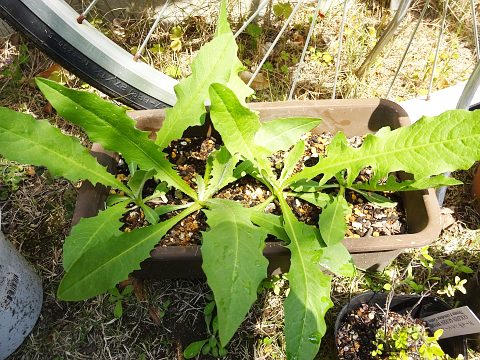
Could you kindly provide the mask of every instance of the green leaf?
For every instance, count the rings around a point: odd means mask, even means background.
[[[374,193],[362,191],[358,189],[353,189],[357,192],[362,195],[370,202],[376,205],[386,208],[390,208],[394,207],[398,204],[397,203],[381,195]]]
[[[205,178],[208,183],[205,198],[210,198],[215,194],[221,189],[229,183],[237,180],[237,178],[233,176],[233,172],[237,163],[239,160],[239,156],[232,156],[226,148],[223,145],[219,150],[212,153],[211,155],[214,154],[212,158],[212,169],[210,173],[211,177],[210,179]]]
[[[244,319],[252,304],[256,299],[256,290],[261,281],[266,277],[268,261],[263,255],[264,240],[268,234],[265,230],[252,224],[250,218],[253,210],[244,208],[241,204],[223,199],[212,199],[207,201],[206,206],[211,210],[203,210],[207,217],[207,223],[211,229],[203,233],[202,255],[203,259],[202,267],[207,277],[207,281],[215,296],[219,325],[219,336],[222,346],[226,345]]]
[[[207,355],[210,351],[213,348],[209,345],[211,344],[205,344],[202,349],[202,353],[203,355]]]
[[[255,143],[264,147],[272,153],[276,152],[280,150],[286,151],[293,145],[299,141],[301,135],[309,131],[321,123],[323,119],[298,117],[293,117],[289,118],[280,118],[276,120],[263,123],[255,136]]]
[[[299,192],[315,192],[323,190],[327,188],[337,188],[340,186],[337,184],[325,184],[319,185],[319,182],[311,180],[302,179],[302,180],[297,181],[290,185],[289,187],[293,190]]]
[[[199,341],[192,343],[189,345],[187,347],[184,351],[183,356],[187,359],[193,358],[194,357],[200,352],[202,348],[208,341],[208,339],[200,341]]]
[[[214,38],[220,35],[227,34],[231,34],[231,29],[228,20],[226,8],[226,1],[222,0],[219,12],[219,17],[216,30],[214,36]]]
[[[283,227],[283,217],[271,214],[265,213],[261,211],[253,211],[251,215],[251,219],[252,223],[261,227],[267,231],[270,234],[274,236],[278,239],[289,243],[289,239]]]
[[[132,162],[128,164],[128,168],[131,176],[134,176],[135,173],[138,169],[138,164],[136,162],[132,161]]]
[[[282,172],[278,181],[281,185],[293,172],[297,164],[303,156],[305,144],[304,141],[300,141],[295,144],[293,149],[288,153],[284,159],[284,166]]]
[[[417,180],[406,180],[402,182],[397,182],[395,176],[390,175],[385,184],[378,184],[379,178],[375,175],[368,183],[362,184],[352,184],[351,188],[354,190],[359,189],[370,191],[404,191],[419,190],[431,188],[435,188],[441,186],[449,186],[460,185],[463,183],[455,179],[446,177],[443,175],[439,175],[428,178],[425,178]]]
[[[228,33],[219,35],[203,47],[191,65],[192,75],[186,78],[174,87],[174,90],[177,98],[177,102],[174,107],[166,109],[166,118],[161,128],[157,133],[157,138],[155,142],[162,149],[166,147],[171,140],[181,138],[184,130],[189,126],[194,126],[201,125],[206,112],[204,102],[210,99],[208,91],[208,84],[217,83],[227,84],[233,76],[238,78],[238,70],[241,65],[240,61],[236,58],[237,47],[232,33]],[[242,82],[240,90],[245,89],[246,85]],[[239,82],[234,82],[235,86],[239,86]],[[239,89],[234,90],[241,92]]]
[[[211,118],[215,128],[222,134],[222,138],[227,149],[233,154],[240,154],[253,163],[258,163],[261,170],[265,170],[271,178],[275,178],[270,168],[270,162],[266,157],[269,151],[254,143],[255,134],[260,127],[260,123],[258,119],[258,115],[246,107],[242,106],[233,92],[222,84],[212,84],[210,87],[210,97],[212,104],[210,110]]]
[[[263,31],[262,28],[257,25],[253,23],[251,23],[247,26],[246,31],[246,33],[253,37],[256,37],[262,35]]]
[[[115,318],[119,318],[121,317],[123,313],[122,304],[120,300],[119,299],[116,303],[114,311],[114,316]]]
[[[107,197],[106,204],[107,208],[112,206],[120,202],[122,202],[126,200],[131,200],[131,197],[123,195],[118,195],[112,194]]]
[[[102,99],[95,94],[87,92],[68,89],[54,82],[36,77],[36,82],[42,92],[61,116],[83,128],[92,142],[100,142],[105,150],[120,152],[128,164],[134,161],[143,169],[156,168],[158,177],[179,189],[192,198],[196,200],[196,194],[176,172],[172,169],[172,165],[165,159],[158,146],[148,138],[149,132],[145,132],[135,129],[136,122],[127,115],[125,110],[109,102]],[[118,184],[115,188],[120,188]]]
[[[195,203],[186,203],[188,204],[176,205],[167,205],[159,206],[154,209],[155,212],[160,216],[167,213],[187,208],[193,205]]]
[[[473,271],[470,267],[466,266],[460,266],[458,269],[458,271],[469,274],[469,273],[473,273]]]
[[[344,245],[340,242],[332,246],[324,247],[317,250],[312,260],[327,270],[328,270],[337,275],[351,277],[355,275],[355,266],[352,259],[350,254]]]
[[[319,228],[322,238],[327,245],[328,246],[332,246],[340,242],[345,236],[347,229],[346,227],[345,216],[352,212],[342,193],[340,193],[330,201],[327,206],[323,208],[322,212],[319,216]]]
[[[114,299],[121,297],[121,295],[119,291],[116,287],[114,287],[109,289],[108,288],[107,292],[112,295],[112,298],[116,298]]]
[[[293,196],[306,201],[316,206],[321,208],[326,207],[328,203],[332,201],[332,196],[328,194],[324,193],[296,193],[288,192],[287,195],[289,196]]]
[[[119,220],[128,209],[125,208],[129,201],[124,201],[99,212],[97,216],[89,218],[81,218],[78,224],[72,228],[70,236],[66,237],[63,247],[63,266],[67,273],[74,263],[89,249],[111,238],[120,236],[122,233],[119,229],[123,224]]]
[[[61,176],[75,182],[81,179],[89,179],[93,184],[100,183],[131,193],[129,189],[122,184],[102,166],[89,154],[87,149],[82,146],[77,138],[62,134],[60,130],[51,126],[47,121],[38,121],[30,115],[10,110],[6,108],[0,108],[0,153],[11,161],[16,161],[23,164],[45,165],[53,175]]]
[[[324,183],[344,168],[348,171],[348,186],[350,187],[360,170],[366,166],[372,166],[376,177],[380,179],[387,177],[390,172],[402,170],[409,173],[415,174],[415,179],[422,179],[445,172],[460,169],[468,169],[474,161],[480,158],[480,110],[473,111],[453,110],[434,117],[424,117],[410,126],[397,129],[393,131],[384,130],[381,137],[367,135],[361,147],[356,149],[347,146],[346,140],[337,134],[340,143],[329,152],[327,158],[320,159],[317,165],[307,168],[290,178],[290,183],[303,179],[309,179],[320,174],[324,175],[320,183]],[[333,145],[334,141],[326,149]]]
[[[171,227],[191,213],[200,209],[200,205],[194,205],[180,214],[164,222],[127,232],[117,237],[113,236],[107,240],[100,242],[94,247],[89,248],[73,263],[60,283],[58,290],[58,297],[63,300],[70,301],[78,301],[90,298],[105,292],[119,282],[127,278],[133,270],[139,269],[139,263],[148,257],[150,252]]]
[[[143,211],[145,215],[145,219],[151,224],[155,224],[158,223],[159,219],[159,215],[155,212],[155,210],[151,208],[142,201],[140,202],[140,206]]]
[[[133,292],[134,288],[134,286],[133,285],[130,285],[126,286],[122,292],[123,297],[124,296],[129,294]]]
[[[207,315],[212,313],[215,307],[215,301],[212,301],[206,305],[204,309],[204,314],[208,314]]]
[[[152,169],[146,170],[137,170],[132,176],[128,182],[128,185],[131,189],[133,193],[134,199],[139,200],[141,200],[142,191],[144,186],[145,182],[154,176],[157,172],[153,167]]]
[[[166,194],[169,190],[166,183],[164,182],[160,182],[156,187],[153,194],[143,199],[143,202],[146,202],[152,199],[160,197]]]
[[[444,262],[446,265],[454,267],[456,265],[450,260],[445,260]]]
[[[198,196],[199,200],[202,201],[204,200],[205,192],[205,182],[201,175],[197,174],[194,175],[196,175],[196,179]]]
[[[222,134],[222,138],[227,149],[233,154],[239,153],[247,159],[253,162],[255,161],[256,150],[261,147],[255,145],[254,140],[255,134],[260,127],[260,123],[258,119],[258,115],[246,107],[242,106],[232,91],[225,86],[220,84],[212,84],[210,87],[210,97],[212,104],[210,110],[211,118],[215,128]]]
[[[329,298],[330,292],[331,277],[323,274],[318,265],[313,260],[314,249],[318,247],[318,242],[313,232],[303,230],[309,226],[300,222],[296,219],[283,197],[279,199],[282,207],[285,224],[285,229],[291,241],[288,247],[291,252],[291,264],[288,277],[290,287],[290,291],[284,303],[285,321],[285,336],[288,359],[313,359],[318,351],[320,342],[326,330],[326,326],[324,318],[326,311],[334,305]],[[305,233],[310,233],[306,237]]]

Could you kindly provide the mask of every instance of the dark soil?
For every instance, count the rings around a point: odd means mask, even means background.
[[[389,198],[393,201],[399,203],[393,208],[383,208],[369,202],[361,195],[352,191],[346,191],[346,198],[352,208],[352,213],[346,217],[347,229],[346,237],[365,237],[398,234],[407,233],[406,219],[402,198],[398,193],[381,193],[381,195]],[[207,158],[211,152],[220,148],[219,142],[213,137],[205,138],[188,138],[172,141],[165,150],[168,160],[172,163],[174,168],[190,187],[196,190],[195,173],[204,176]],[[252,177],[248,175],[220,190],[214,197],[234,200],[241,203],[246,207],[253,207],[265,201],[271,194],[267,187]],[[178,245],[182,246],[201,245],[202,232],[208,228],[204,214],[199,211],[190,215],[174,226],[163,238],[162,245],[167,246]],[[333,137],[332,133],[318,136],[307,133],[301,137],[305,141],[306,149],[302,158],[296,166],[295,172],[317,164],[320,156],[325,157],[325,149]],[[298,198],[288,197],[287,202],[298,219],[310,225],[318,226],[318,219],[322,209]],[[136,207],[132,204],[133,209],[124,215],[121,231],[129,231],[137,227],[147,226],[148,222],[140,208]],[[164,205],[181,205],[192,201],[178,190],[172,188],[168,193],[160,198],[147,202],[151,208]],[[272,155],[270,159],[272,167],[279,176],[283,167],[283,160],[288,152],[281,151]],[[126,184],[129,178],[127,164],[122,164],[118,169],[117,178]],[[152,179],[146,183],[143,193],[144,197],[152,194],[158,183]],[[280,205],[274,201],[266,207],[265,212],[281,215]],[[356,181],[366,182],[371,178],[372,169],[364,168]],[[349,140],[349,145],[356,147],[360,146],[363,138],[358,136]],[[160,221],[164,221],[178,214],[181,210],[160,216]]]
[[[388,312],[388,318],[386,311],[378,307],[370,307],[365,304],[357,309],[351,311],[340,325],[336,341],[339,360],[348,360],[389,359],[390,352],[384,350],[382,355],[372,356],[372,352],[378,348],[375,344],[377,331],[385,327],[385,319],[387,316],[387,333],[391,333],[396,328],[409,327],[418,326],[422,335],[425,330],[426,323],[419,319],[413,319],[407,315],[403,315],[393,312]],[[421,347],[420,339],[414,342],[410,338],[409,346],[409,350],[415,353],[414,349]],[[418,353],[412,355],[411,359],[421,359]]]

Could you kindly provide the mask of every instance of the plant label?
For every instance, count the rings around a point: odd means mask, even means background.
[[[422,318],[433,332],[439,329],[443,329],[443,333],[440,339],[450,338],[451,337],[476,333],[480,333],[480,321],[468,306],[458,308],[446,311],[437,314]]]

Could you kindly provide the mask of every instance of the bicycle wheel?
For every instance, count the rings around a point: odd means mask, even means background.
[[[141,61],[135,62],[132,55],[119,47],[86,21],[79,25],[76,20],[78,14],[62,0],[0,0],[0,14],[8,23],[27,37],[44,52],[66,69],[103,92],[121,102],[135,109],[150,109],[170,107],[176,103],[176,97],[173,88],[177,81],[158,71]]]

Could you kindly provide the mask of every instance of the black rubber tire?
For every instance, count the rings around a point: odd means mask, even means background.
[[[85,55],[70,44],[59,34],[53,30],[29,8],[22,2],[18,0],[0,0],[0,16],[6,20],[11,26],[22,34],[32,42],[43,52],[63,67],[89,84],[115,99],[135,109],[155,109],[168,107],[172,106],[165,102],[152,96],[122,80],[119,76],[108,71],[93,60],[86,57]],[[39,2],[37,6],[42,6],[43,3]]]

